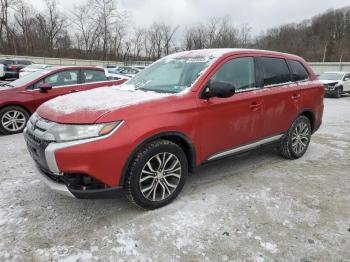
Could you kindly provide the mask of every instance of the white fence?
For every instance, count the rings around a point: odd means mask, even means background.
[[[316,74],[322,74],[323,72],[330,71],[346,71],[350,72],[350,62],[311,62],[310,64]]]
[[[38,63],[54,65],[77,65],[81,66],[88,65],[96,66],[109,65],[120,65],[118,66],[127,65],[147,65],[152,62],[146,61],[127,61],[123,62],[113,61],[89,60],[76,59],[54,58],[42,57],[20,56],[0,55],[0,59],[8,59],[6,58],[15,59],[22,59],[29,60],[35,63]],[[316,74],[320,74],[327,71],[350,71],[350,62],[341,62],[343,63],[335,62],[309,62]]]
[[[23,56],[3,55],[1,55],[0,53],[0,59],[8,59],[25,60],[29,60],[35,63],[53,65],[64,65],[69,66],[67,65],[88,66],[94,66],[113,65],[117,65],[121,66],[126,65],[147,65],[151,63],[147,61],[127,61],[123,62],[113,61],[91,60],[75,59],[57,58],[41,57]]]

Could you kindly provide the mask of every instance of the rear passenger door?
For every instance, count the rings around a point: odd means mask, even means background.
[[[261,73],[264,90],[264,100],[263,111],[264,119],[262,127],[263,136],[268,137],[278,135],[286,132],[297,115],[299,111],[301,95],[300,86],[293,80],[287,61],[281,57],[259,57],[259,68]]]

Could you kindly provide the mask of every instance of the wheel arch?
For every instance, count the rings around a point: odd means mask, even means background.
[[[139,143],[136,147],[132,152],[124,165],[119,183],[120,186],[124,186],[126,176],[128,168],[131,162],[134,158],[137,153],[147,144],[153,141],[160,139],[165,139],[170,141],[176,144],[181,147],[185,154],[188,161],[188,167],[189,171],[195,170],[196,164],[196,151],[194,146],[190,138],[189,138],[184,134],[180,132],[174,131],[165,132],[159,133],[148,138]]]
[[[26,111],[30,117],[32,114],[32,113],[29,109],[22,105],[13,103],[9,103],[11,104],[5,104],[7,105],[0,106],[0,110],[2,110],[8,107],[18,107]]]
[[[310,121],[312,132],[316,131],[315,130],[315,114],[312,109],[305,109],[299,113],[298,118],[299,116],[303,116],[307,117]]]

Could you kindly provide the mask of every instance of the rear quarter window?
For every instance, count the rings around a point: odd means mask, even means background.
[[[302,63],[298,61],[292,60],[288,60],[288,63],[290,67],[292,72],[292,76],[294,81],[300,81],[309,79],[309,74],[308,72]]]
[[[261,64],[263,72],[264,84],[264,86],[274,85],[286,83],[291,81],[291,77],[289,69],[285,59],[281,58],[266,57],[262,57],[261,60]]]

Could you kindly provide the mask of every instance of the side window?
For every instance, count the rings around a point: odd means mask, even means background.
[[[108,79],[103,71],[91,70],[83,70],[82,73],[83,83],[88,83],[92,82],[105,81]]]
[[[292,60],[288,60],[288,63],[292,71],[292,73],[294,81],[300,81],[305,80],[309,78],[309,75],[307,71],[303,65],[298,61]]]
[[[344,81],[347,77],[349,79],[346,81],[350,81],[350,72],[348,75],[347,73],[344,77]]]
[[[227,82],[231,83],[235,86],[236,90],[242,90],[256,87],[255,77],[254,58],[252,57],[245,57],[233,59],[227,62],[216,71],[215,75],[210,79],[217,81]]]
[[[263,70],[264,80],[264,84],[265,86],[285,83],[291,81],[291,76],[289,70],[289,69],[285,60],[280,58],[264,57],[261,58],[261,63]]]
[[[74,70],[70,71],[64,71],[57,73],[53,74],[49,76],[44,79],[44,82],[52,85],[53,87],[58,86],[64,86],[69,85],[78,84],[78,70]]]

